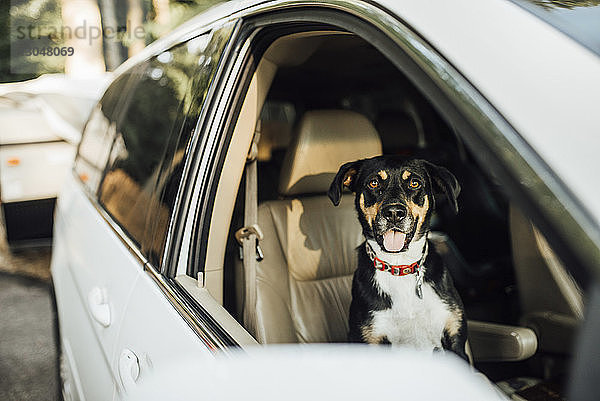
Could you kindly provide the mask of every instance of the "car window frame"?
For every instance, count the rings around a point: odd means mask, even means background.
[[[153,233],[149,230],[154,229],[155,225],[149,225],[148,216],[146,216],[145,227],[143,234],[139,239],[135,239],[123,224],[112,214],[101,200],[101,189],[107,173],[109,172],[111,156],[118,136],[117,134],[125,116],[139,83],[143,80],[144,72],[148,65],[161,54],[181,46],[197,38],[210,33],[212,29],[208,29],[169,44],[133,63],[129,62],[119,68],[123,69],[117,73],[112,82],[121,79],[125,80],[121,93],[114,103],[112,119],[107,130],[114,130],[107,143],[107,157],[104,161],[98,184],[93,192],[75,172],[75,175],[83,186],[88,196],[96,208],[122,240],[132,251],[144,265],[148,262],[147,242],[152,239]],[[181,100],[179,107],[180,113],[172,126],[168,136],[178,135],[183,127],[183,122],[188,116],[188,111],[181,108],[185,100]],[[160,175],[163,169],[164,162],[167,155],[165,149],[160,155],[156,169]],[[79,154],[80,141],[77,149],[76,160],[81,157],[87,163],[87,159]],[[156,181],[152,186],[152,197],[156,189]],[[104,100],[105,94],[98,103],[99,105]],[[172,217],[171,213],[169,223]],[[190,80],[194,79],[193,75]]]
[[[178,192],[175,206],[170,219],[161,267],[155,266],[146,259],[145,264],[145,270],[151,278],[190,327],[210,350],[225,350],[239,345],[229,332],[222,327],[190,291],[185,289],[186,284],[176,280],[177,264],[184,237],[185,223],[191,210],[185,206],[190,204],[193,193],[192,189],[200,186],[197,174],[201,171],[193,162],[205,159],[205,151],[210,147],[212,138],[211,128],[215,112],[222,95],[222,89],[228,76],[227,72],[230,67],[233,39],[236,35],[239,28],[239,17],[226,17],[215,21],[194,32],[194,35],[187,35],[185,41],[213,31],[223,30],[229,35],[220,57],[219,62],[208,89],[200,115],[196,120],[194,131],[189,144],[190,151],[185,161],[182,177],[182,181]]]
[[[488,166],[486,170],[504,184],[511,199],[529,215],[534,223],[547,235],[551,246],[571,270],[577,281],[584,282],[600,260],[599,247],[594,241],[600,229],[581,224],[587,213],[584,207],[510,124],[464,76],[430,44],[398,16],[373,4],[360,3],[361,7],[354,7],[358,2],[354,1],[331,2],[312,5],[276,2],[258,5],[236,12],[218,21],[242,20],[230,38],[228,59],[215,84],[222,93],[211,99],[210,116],[200,127],[211,130],[207,141],[220,141],[221,145],[209,148],[204,144],[196,144],[189,163],[194,177],[187,176],[181,203],[189,205],[195,191],[203,192],[204,199],[214,199],[222,165],[236,118],[235,93],[243,93],[245,68],[235,67],[237,54],[251,38],[258,28],[271,26],[278,23],[328,24],[344,28],[369,41],[404,73],[444,118],[459,132],[459,136],[483,165]],[[175,226],[169,233],[168,251],[162,272],[150,270],[158,282],[170,289],[175,303],[179,303],[189,323],[200,315],[206,317],[206,312],[175,280],[178,265],[185,264],[193,268],[186,273],[194,279],[201,281],[205,260],[199,250],[206,245],[207,237],[200,228],[211,222],[214,204],[203,204],[203,214],[198,211],[198,201],[192,215],[179,210]],[[565,220],[556,220],[564,211],[568,213],[571,224],[569,233],[561,235]],[[212,162],[210,170],[204,169],[200,180],[196,174],[202,160]],[[231,74],[236,74],[237,85],[227,89],[225,85]],[[530,178],[533,185],[523,189],[520,182],[523,176]],[[576,239],[585,238],[577,247],[567,238],[577,232]],[[547,213],[547,200],[552,199],[551,213]],[[184,230],[191,227],[193,231],[187,239]],[[231,339],[225,339],[221,345],[227,347]]]
[[[374,6],[360,11],[332,9],[325,4],[320,7],[310,6],[296,8],[292,10],[274,10],[245,19],[243,30],[248,30],[249,24],[253,24],[254,28],[282,23],[296,22],[330,24],[346,29],[369,41],[404,73],[444,118],[452,125],[487,173],[495,177],[505,188],[508,196],[523,210],[546,236],[550,244],[583,288],[589,280],[589,274],[600,267],[600,249],[593,239],[600,237],[599,228],[590,224],[589,214],[575,196],[527,142],[476,88],[446,59],[431,45],[397,17]],[[205,212],[195,227],[204,227],[202,235],[192,240],[194,249],[188,262],[195,265],[188,273],[193,276],[203,271],[208,228],[214,204],[204,204]],[[221,158],[213,167],[218,169],[223,165],[224,153],[211,156]],[[214,199],[217,182],[215,177],[209,190],[213,193],[207,199]],[[224,134],[226,144],[229,140],[230,130]],[[218,177],[218,171],[213,171],[212,176]],[[528,187],[523,187],[523,181],[528,183]]]
[[[155,270],[167,278],[171,279],[175,277],[177,265],[185,223],[189,210],[184,206],[190,204],[192,195],[191,189],[202,184],[197,182],[198,166],[194,165],[195,160],[205,158],[204,154],[212,139],[210,133],[216,105],[221,95],[220,91],[223,85],[223,80],[227,78],[226,71],[230,61],[231,43],[238,30],[238,18],[224,18],[213,23],[194,38],[210,32],[222,30],[228,31],[229,35],[227,42],[224,47],[218,64],[206,94],[205,103],[194,125],[194,132],[189,142],[189,151],[185,161],[182,176],[182,180],[171,217],[160,268]]]
[[[73,168],[72,173],[82,192],[100,216],[120,241],[129,251],[152,281],[156,283],[160,291],[183,318],[192,330],[210,350],[215,350],[238,346],[237,342],[228,334],[212,316],[205,311],[183,287],[174,280],[167,277],[162,270],[150,264],[147,258],[142,252],[141,247],[134,243],[129,236],[99,202],[99,184],[95,191],[90,191],[78,176]],[[186,31],[174,38],[169,38],[148,47],[140,55],[126,61],[115,73],[113,81],[119,78],[123,74],[134,70],[143,63],[163,52],[215,30],[229,26],[229,32],[225,46],[220,55],[219,62],[206,94],[201,113],[194,124],[195,130],[190,148],[196,148],[200,130],[212,120],[212,109],[216,96],[226,62],[229,58],[231,39],[234,35],[238,18],[223,18],[196,26],[190,31]],[[168,258],[168,251],[172,249],[170,241],[177,232],[177,223],[180,213],[182,199],[178,203],[170,218],[164,257]],[[186,186],[190,157],[186,161],[186,168],[182,176],[182,183],[179,193]],[[103,179],[108,161],[107,157],[101,179]],[[110,143],[111,152],[114,141],[113,137]],[[129,77],[126,85],[131,84]],[[187,208],[184,214],[184,219],[187,214]],[[123,104],[120,99],[118,105]]]

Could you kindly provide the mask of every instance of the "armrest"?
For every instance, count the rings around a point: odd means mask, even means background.
[[[574,317],[548,311],[541,311],[527,314],[521,319],[520,323],[532,329],[538,334],[539,349],[548,352],[564,354],[570,354],[572,351],[572,347],[576,332],[582,321]]]
[[[507,361],[520,361],[528,358],[535,354],[538,344],[537,337],[533,330],[523,327],[503,325],[494,323],[469,320],[467,323],[468,327],[468,338],[474,360],[478,362]]]

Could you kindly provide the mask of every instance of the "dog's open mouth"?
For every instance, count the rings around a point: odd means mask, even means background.
[[[399,252],[403,249],[406,238],[406,234],[394,229],[391,229],[384,233],[383,238],[383,246],[387,252]]]

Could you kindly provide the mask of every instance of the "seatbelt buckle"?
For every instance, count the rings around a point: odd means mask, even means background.
[[[262,250],[259,244],[258,239],[256,241],[256,260],[260,262],[261,261],[264,259],[264,255]]]
[[[261,261],[264,259],[264,255],[262,249],[259,244],[257,239],[256,244],[256,260],[260,262]],[[241,246],[239,246],[239,260],[243,260],[244,259],[243,254],[243,247]]]
[[[241,228],[236,231],[234,235],[238,243],[241,245],[243,244],[243,240],[248,238],[252,235],[255,235],[258,241],[262,240],[264,237],[262,231],[258,225],[259,224],[253,224],[253,225]]]
[[[264,238],[261,228],[256,224],[252,225],[247,227],[243,227],[237,230],[234,235],[236,239],[240,246],[240,259],[243,260],[243,242],[245,239],[249,239],[252,234],[256,237],[256,260],[261,261],[265,258],[262,250],[258,242]]]

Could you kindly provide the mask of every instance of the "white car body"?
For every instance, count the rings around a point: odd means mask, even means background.
[[[551,219],[563,214],[560,204],[572,213],[565,217],[565,232],[558,240],[583,257],[594,275],[599,271],[596,263],[600,247],[600,189],[596,175],[599,170],[600,128],[600,57],[512,2],[504,0],[458,0],[450,2],[414,0],[367,2],[351,0],[313,1],[229,2],[198,16],[120,67],[115,76],[181,41],[227,22],[278,10],[305,10],[309,6],[357,16],[391,37],[403,48],[426,56],[417,60],[427,73],[439,74],[437,82],[445,88],[459,88],[459,103],[489,111],[488,120],[479,119],[480,125],[519,133],[515,136],[507,135],[495,150],[500,151],[506,142],[517,147],[521,154],[512,167],[518,169],[523,159],[533,155],[527,168],[542,178],[540,182],[521,181],[525,193],[548,189],[553,196],[544,212]],[[168,236],[180,236],[181,250],[172,257],[176,265],[171,272],[155,270],[142,250],[106,210],[85,190],[81,173],[68,175],[57,204],[52,269],[61,333],[63,392],[66,400],[168,399],[175,393],[178,399],[199,399],[210,382],[205,378],[197,384],[162,385],[164,379],[170,383],[180,377],[191,378],[214,366],[215,350],[227,354],[232,343],[251,350],[257,343],[222,305],[222,290],[209,285],[221,273],[208,267],[197,277],[186,276],[196,216],[192,211]],[[311,372],[308,365],[322,361],[316,352],[306,364],[293,364],[294,352],[287,349],[280,353],[290,378],[309,387],[303,394],[318,398],[324,394],[352,394],[345,372],[331,372],[331,388],[322,392],[324,384],[316,379],[326,371],[318,368]],[[275,356],[257,357],[257,369],[237,389],[231,388],[223,394],[252,399],[275,399],[261,396],[270,379],[261,373],[272,371]],[[459,390],[455,382],[447,383],[444,374],[446,362],[423,357],[423,370],[432,365],[431,378],[422,382],[440,390],[425,394],[425,399],[436,399],[440,392]],[[233,357],[229,373],[226,360],[220,359],[214,376],[217,384],[237,386],[235,376],[250,368],[244,358]],[[220,81],[222,92],[207,100],[215,105],[211,122],[224,115],[227,96],[235,92],[234,78],[224,75]],[[501,396],[470,377],[464,368],[465,386],[472,385],[473,393],[466,392],[447,399],[497,399]],[[391,395],[376,374],[373,385],[362,379],[357,385],[367,386],[373,397]],[[189,199],[189,210],[202,210],[200,195],[195,192]],[[422,394],[418,391],[396,388],[393,393],[402,398]],[[381,356],[389,368],[405,369],[406,365]],[[291,387],[279,398],[300,399],[292,396],[297,389]],[[203,160],[198,170],[204,173],[208,161]],[[351,359],[344,349],[339,361]],[[329,351],[332,361],[337,360],[334,347]],[[369,360],[360,350],[360,364]],[[251,386],[262,379],[267,384]],[[213,388],[206,394],[220,394]],[[238,72],[241,59],[234,64]],[[186,170],[191,178],[197,174]]]

